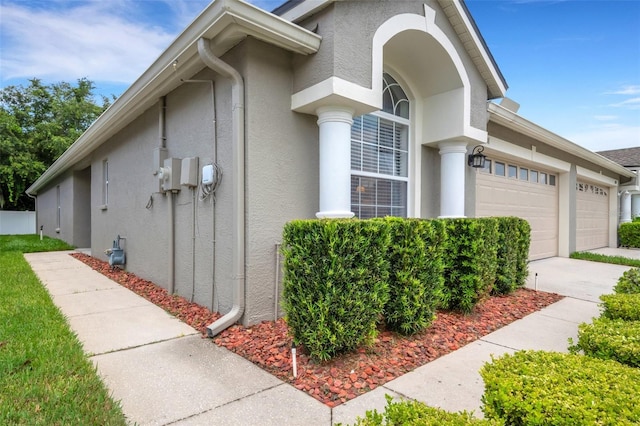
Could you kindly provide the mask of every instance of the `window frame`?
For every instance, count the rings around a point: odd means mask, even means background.
[[[375,209],[373,217],[382,217],[377,211],[388,209],[393,213],[399,209],[404,213],[397,217],[409,217],[410,172],[412,159],[411,144],[411,119],[410,114],[411,104],[406,92],[393,76],[385,72],[383,76],[383,99],[388,91],[398,114],[408,115],[409,118],[382,110],[355,117],[351,130],[351,167],[350,172],[351,186],[350,190],[351,198],[351,209],[355,216],[361,218],[363,207]],[[395,137],[396,126],[401,126],[400,132],[405,147],[399,148],[395,146],[389,147],[381,144],[380,132],[382,120],[392,123]],[[359,147],[359,168],[364,170],[364,147],[374,148],[376,157],[376,172],[361,170],[353,168],[355,147],[357,143]],[[372,179],[375,183],[374,204],[362,204],[361,184],[356,185],[354,179],[359,179],[360,184],[362,179]],[[366,116],[377,118],[376,128],[377,132],[375,144],[365,141],[364,128]],[[389,204],[378,204],[379,195],[377,186],[384,181],[390,182]],[[381,172],[381,160],[386,157],[382,152],[391,151],[391,174]],[[402,207],[394,205],[394,181],[404,187],[399,198],[403,204]],[[355,120],[362,119],[359,138],[354,138]],[[399,88],[403,92],[404,98],[397,97]],[[408,107],[397,107],[406,102]]]
[[[100,207],[102,211],[108,209],[109,197],[109,159],[103,159],[102,164],[102,203]]]

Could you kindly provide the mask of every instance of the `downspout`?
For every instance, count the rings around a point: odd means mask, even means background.
[[[231,80],[232,88],[232,183],[232,262],[233,298],[233,306],[230,312],[211,324],[207,326],[207,333],[209,337],[213,337],[239,320],[244,313],[245,301],[245,276],[244,272],[245,254],[245,212],[244,199],[245,195],[244,188],[244,152],[245,146],[244,123],[244,85],[242,77],[237,70],[214,55],[209,46],[209,40],[200,37],[197,43],[199,56],[206,66],[222,76]]]

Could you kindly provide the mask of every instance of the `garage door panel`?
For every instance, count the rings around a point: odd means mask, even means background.
[[[515,216],[520,217],[528,221],[531,227],[531,233],[530,260],[556,256],[558,252],[558,186],[536,183],[484,173],[478,173],[476,181],[476,213],[477,217],[496,216]]]
[[[609,188],[604,188],[584,182],[579,182],[576,186],[576,250],[581,251],[604,247],[608,247],[609,233],[609,200],[610,194]]]

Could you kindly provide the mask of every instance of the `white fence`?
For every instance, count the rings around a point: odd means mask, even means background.
[[[0,211],[0,235],[34,234],[36,233],[36,213],[33,211]]]

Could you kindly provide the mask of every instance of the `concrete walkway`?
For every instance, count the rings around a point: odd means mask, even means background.
[[[569,296],[563,300],[511,324],[353,400],[332,409],[262,370],[244,359],[200,336],[198,332],[144,299],[115,283],[64,252],[25,254],[26,258],[70,323],[115,399],[120,400],[128,421],[142,425],[330,425],[337,422],[352,423],[370,409],[384,410],[386,394],[419,400],[451,411],[472,410],[480,414],[480,399],[484,389],[478,369],[493,356],[521,349],[540,349],[566,352],[569,337],[577,338],[577,325],[599,315],[599,296],[609,292],[627,267],[561,258],[552,258],[530,263],[530,276],[526,286]],[[604,253],[640,258],[640,250],[603,249],[618,251]]]

